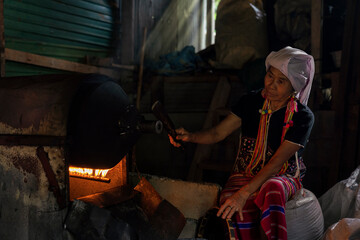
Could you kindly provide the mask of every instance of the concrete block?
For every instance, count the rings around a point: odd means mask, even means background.
[[[216,206],[218,202],[219,193],[221,189],[220,185],[209,183],[198,183],[172,179],[152,175],[142,174],[141,176],[145,177],[152,185],[155,189],[160,195],[162,197],[168,201],[180,210],[187,219],[194,219],[198,220],[200,217],[204,216],[207,211],[214,206]],[[138,183],[139,179],[137,173],[129,173],[129,184],[134,186]]]

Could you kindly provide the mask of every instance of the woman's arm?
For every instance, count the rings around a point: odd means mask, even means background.
[[[230,113],[227,117],[214,127],[209,129],[191,133],[182,128],[176,130],[177,134],[177,139],[186,142],[190,142],[204,144],[211,144],[216,143],[224,139],[229,135],[235,130],[241,126],[241,119],[234,114]]]
[[[220,208],[217,215],[223,218],[231,218],[233,214],[237,211],[239,212],[241,220],[243,220],[242,209],[245,204],[246,200],[256,191],[271,177],[277,174],[280,170],[284,163],[288,160],[300,149],[299,145],[288,141],[284,141],[275,153],[267,164],[260,170],[248,184],[244,186],[238,191],[229,198],[225,202]]]

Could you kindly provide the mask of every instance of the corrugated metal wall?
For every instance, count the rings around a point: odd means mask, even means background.
[[[115,8],[111,3],[117,2],[121,5],[121,0],[116,1],[104,0],[5,0],[4,5],[5,47],[8,48],[61,59],[77,62],[83,62],[86,55],[91,56],[106,57],[114,51],[113,45],[114,14]],[[6,76],[12,76],[35,75],[61,72],[62,71],[25,64],[7,61],[5,66]]]

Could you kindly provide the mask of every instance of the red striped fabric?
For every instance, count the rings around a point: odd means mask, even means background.
[[[236,231],[235,230],[236,239],[247,240],[256,239],[260,239],[260,224],[263,229],[268,239],[279,239],[286,240],[287,238],[285,211],[285,202],[292,197],[297,190],[301,188],[301,184],[298,179],[290,178],[284,175],[271,178],[264,183],[260,190],[252,195],[247,201],[243,209],[243,215],[244,219],[242,222],[238,213],[234,214],[232,221]],[[220,204],[223,204],[226,200],[228,198],[251,180],[251,177],[244,176],[241,174],[232,174],[220,195]]]

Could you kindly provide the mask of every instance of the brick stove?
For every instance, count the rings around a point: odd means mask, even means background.
[[[127,155],[141,133],[142,118],[130,103],[121,87],[110,79],[101,75],[47,75],[43,76],[2,78],[0,82],[0,224],[0,239],[72,239],[64,229],[64,223],[71,201],[76,198],[103,191],[126,184],[127,180]],[[70,166],[79,168],[104,169],[110,169],[105,177],[100,177],[88,172],[86,176],[80,176],[78,172],[70,175],[68,170]],[[161,126],[157,123],[155,127],[157,131],[161,131]]]

